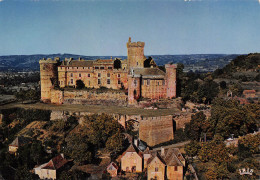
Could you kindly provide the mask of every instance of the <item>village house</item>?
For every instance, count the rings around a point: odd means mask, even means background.
[[[51,159],[50,161],[35,168],[34,169],[34,173],[38,175],[40,179],[50,179],[54,180],[57,179],[57,174],[68,164],[69,160],[65,159],[63,154],[59,154],[59,155]]]
[[[20,147],[29,143],[30,143],[30,138],[25,137],[21,136],[17,136],[13,142],[9,145],[9,153],[14,153],[15,155],[17,151],[19,147]]]
[[[138,147],[133,144],[132,143],[129,147],[122,155],[118,160],[121,162],[121,170],[127,172],[142,172],[147,171],[147,180],[155,180],[153,179],[162,180],[168,179],[171,180],[182,180],[184,175],[184,169],[186,165],[185,160],[178,148],[162,148],[159,150],[151,150],[147,147],[143,152]]]
[[[121,159],[121,170],[127,172],[142,172],[143,170],[143,156],[141,151],[136,148],[133,144],[131,144],[126,151],[122,154]]]

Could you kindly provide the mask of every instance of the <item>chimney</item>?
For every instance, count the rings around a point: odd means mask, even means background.
[[[165,147],[164,149],[161,145],[161,156],[165,156]]]

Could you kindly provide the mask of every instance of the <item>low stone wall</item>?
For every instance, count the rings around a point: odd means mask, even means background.
[[[183,128],[185,125],[185,123],[190,122],[191,113],[183,113],[175,116],[171,115],[166,116],[150,117],[143,117],[140,115],[132,115],[112,114],[108,114],[110,115],[117,119],[120,124],[124,127],[126,127],[126,122],[128,121],[132,121],[136,122],[135,125],[135,130],[139,130],[139,138],[145,142],[150,146],[154,146],[161,143],[169,141],[174,139],[174,133],[175,129]],[[81,125],[82,119],[83,117],[87,115],[92,115],[95,113],[87,112],[79,112],[59,111],[52,111],[51,116],[51,120],[63,119],[66,120],[70,115],[74,115],[78,117],[79,118],[79,122]]]
[[[54,90],[54,88],[51,92],[51,103],[58,104],[82,104],[97,105],[101,105],[112,106],[110,105],[116,106],[114,105],[121,106],[127,106],[127,95],[122,91],[107,91],[103,92],[88,90],[74,90],[76,91],[70,90],[63,90],[65,91],[58,90]]]

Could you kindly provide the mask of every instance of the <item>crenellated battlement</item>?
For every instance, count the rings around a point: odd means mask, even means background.
[[[132,47],[144,47],[145,45],[145,43],[143,42],[137,41],[139,42],[131,42],[131,37],[129,37],[129,41],[127,43],[127,48]]]
[[[46,58],[40,59],[39,63],[41,64],[42,63],[57,63],[61,60],[60,59],[59,57],[55,57],[54,59],[50,58],[44,59]]]

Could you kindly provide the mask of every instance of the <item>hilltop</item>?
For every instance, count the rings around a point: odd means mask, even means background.
[[[224,78],[235,79],[245,81],[255,81],[253,80],[259,81],[260,76],[259,75],[260,55],[260,53],[251,53],[247,55],[242,55],[238,56],[234,59],[231,62],[221,69],[218,69],[214,71],[214,74],[215,78]]]

